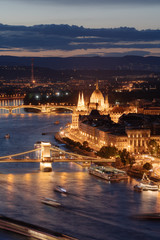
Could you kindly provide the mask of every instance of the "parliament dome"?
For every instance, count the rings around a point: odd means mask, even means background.
[[[104,101],[104,99],[103,95],[99,89],[98,89],[94,90],[94,91],[91,96],[90,99],[90,103],[97,103],[102,101],[100,100]]]
[[[96,85],[96,88],[92,94],[90,98],[90,103],[102,103],[103,102],[104,104],[104,98],[102,93],[98,88],[98,82]]]

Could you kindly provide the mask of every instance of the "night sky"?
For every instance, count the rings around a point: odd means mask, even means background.
[[[73,56],[120,56],[128,54],[147,56],[151,55],[160,56],[160,34],[158,30],[160,21],[160,0],[70,0],[0,0],[0,30],[0,47],[1,55],[32,56],[58,56],[62,57]],[[114,33],[106,32],[113,27]],[[38,28],[34,25],[44,25]],[[67,24],[69,29],[69,34],[67,31]],[[23,26],[21,28],[17,26]],[[77,28],[75,31],[75,25]],[[94,29],[96,31],[90,31]]]

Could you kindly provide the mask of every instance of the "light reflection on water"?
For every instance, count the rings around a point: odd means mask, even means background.
[[[88,174],[87,170],[73,163],[53,163],[53,172],[45,173],[39,171],[39,163],[0,163],[0,183],[1,187],[0,196],[0,214],[2,214],[38,225],[40,225],[63,233],[71,235],[83,240],[106,240],[111,239],[115,240],[134,239],[159,239],[160,230],[159,227],[159,222],[139,221],[131,218],[132,215],[142,212],[160,211],[160,193],[154,192],[150,192],[138,193],[133,191],[133,187],[138,180],[133,179],[129,179],[128,182],[113,183],[109,183]],[[57,144],[53,136],[57,130],[72,118],[68,115],[44,115],[33,114],[29,115],[16,115],[0,116],[0,156],[32,149],[35,141],[50,141]],[[41,203],[41,197],[49,197],[54,198],[61,202],[63,206],[62,208],[52,208]],[[65,187],[70,194],[66,196],[56,193],[54,189],[56,185],[61,185]],[[26,239],[11,234],[8,239]],[[0,239],[7,239],[4,232],[0,232]],[[11,135],[11,139],[3,139],[6,133]],[[61,122],[58,126],[53,124],[57,119]],[[43,136],[42,132],[51,133]]]

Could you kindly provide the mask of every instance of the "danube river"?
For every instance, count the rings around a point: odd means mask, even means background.
[[[130,179],[126,182],[114,183],[110,183],[92,176],[88,174],[87,170],[73,163],[53,163],[53,172],[39,172],[39,163],[0,163],[0,214],[4,215],[48,228],[77,238],[81,240],[143,240],[160,239],[160,229],[158,221],[141,221],[131,218],[135,214],[150,212],[160,212],[160,193],[156,192],[149,192],[139,193],[133,191],[133,187],[136,183],[136,179]],[[14,114],[10,115],[0,115],[0,156],[17,153],[33,149],[35,141],[49,141],[58,145],[54,138],[54,133],[58,131],[60,127],[71,121],[71,115],[37,114]],[[42,197],[46,197],[55,198],[63,204],[63,208],[55,208],[44,205],[40,201]],[[0,239],[14,239],[18,240],[27,238],[3,231],[0,231]],[[54,188],[57,184],[65,187],[71,193],[67,196],[54,192]],[[11,137],[5,140],[4,135],[9,133]],[[54,121],[59,121],[60,125],[54,125]],[[43,131],[48,134],[42,135]]]

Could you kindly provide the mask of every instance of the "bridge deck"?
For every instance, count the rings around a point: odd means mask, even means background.
[[[42,162],[93,162],[91,163],[98,162],[106,162],[111,163],[116,161],[112,159],[52,159],[48,161],[44,161]],[[0,160],[0,164],[2,162],[41,162],[43,161],[41,159],[2,159],[4,160]]]

